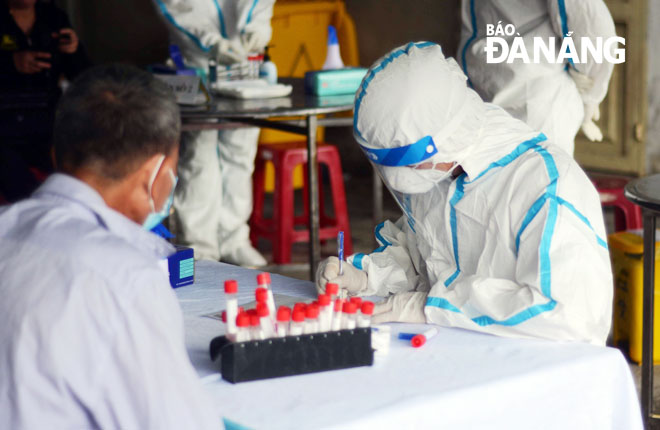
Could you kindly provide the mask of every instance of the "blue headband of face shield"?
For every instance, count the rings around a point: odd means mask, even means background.
[[[393,167],[414,165],[422,162],[435,155],[438,151],[434,142],[431,136],[426,136],[415,142],[406,146],[391,148],[380,148],[378,149],[370,148],[359,142],[360,146],[370,160],[376,164],[386,166]]]

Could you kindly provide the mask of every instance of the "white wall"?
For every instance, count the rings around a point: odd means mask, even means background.
[[[648,55],[648,116],[646,149],[647,174],[654,173],[660,173],[660,49],[658,43],[660,40],[660,1],[654,0],[649,0],[648,5],[649,16],[647,37]]]

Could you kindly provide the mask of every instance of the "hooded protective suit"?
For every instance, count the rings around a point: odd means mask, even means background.
[[[247,223],[252,210],[252,198],[251,181],[259,131],[258,127],[231,130],[183,132],[179,168],[179,184],[174,198],[175,218],[180,241],[194,247],[197,258],[216,260],[220,258],[230,263],[252,266],[264,265],[267,261],[249,244],[249,227]],[[207,69],[209,59],[214,58],[222,65],[247,59],[247,53],[262,51],[271,38],[270,22],[274,0],[153,0],[169,28],[172,42],[180,46],[187,65]]]
[[[345,288],[354,294],[392,296],[373,319],[442,324],[505,336],[551,338],[604,344],[611,323],[612,277],[600,203],[595,188],[573,159],[543,136],[495,105],[484,103],[466,84],[466,79],[453,59],[445,59],[438,44],[422,42],[399,47],[375,63],[365,77],[355,99],[354,134],[370,160],[376,166],[405,214],[396,222],[385,221],[376,228],[376,238],[381,246],[369,255],[357,254],[347,259],[356,269],[345,270],[345,276],[364,282],[357,288]],[[452,176],[441,178],[427,166],[445,162],[456,162],[460,167],[450,169]],[[342,276],[333,276],[332,261],[320,269],[320,280],[342,284]],[[389,174],[396,168],[404,174]]]
[[[487,64],[485,48],[487,39],[486,26],[514,24],[517,35],[522,36],[530,58],[533,54],[533,37],[541,37],[546,43],[551,38],[556,38],[555,51],[559,53],[562,39],[570,32],[578,53],[582,53],[581,38],[588,37],[594,42],[598,36],[604,39],[616,36],[614,23],[607,7],[602,0],[492,0],[486,1],[462,0],[462,29],[458,60],[471,85],[484,100],[502,107],[513,116],[524,121],[534,129],[544,132],[550,140],[572,155],[574,148],[574,138],[581,125],[584,133],[590,140],[602,140],[602,134],[594,122],[599,119],[599,105],[605,97],[614,65],[606,61],[597,64],[590,55],[587,62],[550,64],[541,57],[541,64],[524,63],[520,60]],[[512,37],[504,36],[511,46]]]

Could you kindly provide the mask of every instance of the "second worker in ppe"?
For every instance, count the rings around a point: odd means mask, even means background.
[[[380,247],[370,254],[351,255],[340,276],[336,257],[322,262],[318,269],[318,288],[323,290],[327,282],[337,283],[352,295],[381,295],[389,298],[375,310],[373,322],[425,322],[512,337],[531,337],[581,341],[603,345],[610,329],[612,297],[612,276],[600,203],[596,190],[576,161],[541,134],[494,105],[485,103],[466,85],[466,78],[454,60],[445,58],[439,45],[421,41],[394,50],[372,65],[356,94],[354,132],[357,142],[378,171],[404,213],[396,222],[386,221],[375,228]]]
[[[538,38],[548,45],[553,38],[555,43],[553,53],[556,59],[562,45],[562,39],[568,35],[574,41],[577,53],[581,56],[583,51],[582,38],[587,36],[595,46],[599,37],[604,41],[616,35],[613,19],[603,0],[500,0],[480,1],[462,0],[462,35],[458,53],[460,64],[474,89],[484,100],[502,107],[513,116],[524,121],[534,129],[544,132],[550,140],[573,156],[574,141],[579,128],[591,141],[600,141],[604,137],[595,122],[599,120],[599,105],[606,96],[614,64],[607,61],[597,61],[588,55],[577,64],[571,60],[557,63],[549,63],[543,55],[538,62],[524,62],[520,59],[495,63],[486,63],[487,25],[515,26],[515,36],[522,38],[529,57],[533,57],[534,38]],[[511,47],[514,37],[504,36]]]
[[[179,168],[179,183],[174,200],[175,218],[180,241],[194,247],[197,258],[223,261],[244,266],[264,266],[266,262],[262,255],[250,245],[248,220],[252,210],[252,177],[259,133],[259,128],[250,127],[230,130],[182,132]],[[172,42],[179,45],[188,66],[208,70],[209,60],[213,59],[226,66],[246,60],[248,53],[262,51],[271,39],[270,22],[274,0],[153,0],[168,25]]]

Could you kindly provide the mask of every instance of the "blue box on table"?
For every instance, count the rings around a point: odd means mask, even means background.
[[[173,288],[177,288],[194,283],[194,252],[193,248],[177,245],[175,244],[176,252],[167,258],[170,283]]]

